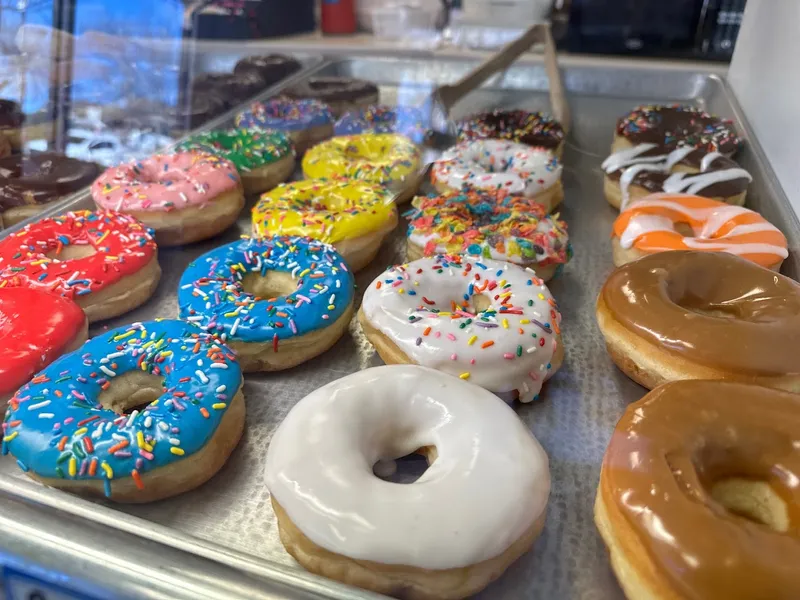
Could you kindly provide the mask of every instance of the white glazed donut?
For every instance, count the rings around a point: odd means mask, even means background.
[[[550,212],[561,200],[564,194],[561,184],[562,167],[552,150],[496,139],[486,139],[460,143],[448,150],[433,164],[431,176],[433,184],[440,193],[461,189],[465,186],[493,191],[504,190],[511,194],[522,195],[545,205]]]
[[[481,388],[425,367],[406,365],[369,368],[323,386],[298,402],[275,432],[267,454],[266,477],[284,546],[303,566],[316,573],[385,594],[411,599],[454,599],[477,593],[530,547],[543,526],[550,485],[548,458],[538,442],[508,406]],[[373,475],[373,465],[381,459],[392,459],[419,451],[427,456],[430,467],[416,482],[404,485],[384,481]]]
[[[469,381],[498,394],[511,394],[526,403],[537,398],[543,384],[560,366],[564,356],[560,330],[561,315],[547,287],[532,271],[509,263],[470,257],[437,255],[390,268],[378,277],[365,291],[359,317],[363,329],[385,363],[414,363],[434,368]]]

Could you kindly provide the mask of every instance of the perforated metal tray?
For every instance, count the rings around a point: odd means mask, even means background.
[[[594,299],[612,267],[609,233],[617,212],[603,199],[600,163],[608,152],[616,118],[640,102],[686,101],[737,121],[748,145],[736,159],[754,175],[747,203],[786,232],[792,252],[783,269],[788,276],[798,277],[797,249],[800,238],[798,222],[722,78],[693,66],[572,59],[561,60],[574,122],[564,154],[565,200],[560,214],[567,222],[576,257],[550,286],[563,312],[563,331],[566,353],[565,365],[547,385],[539,402],[514,407],[542,444],[550,457],[552,489],[545,530],[532,551],[524,556],[478,597],[510,600],[572,598],[584,600],[622,598],[610,569],[606,551],[594,527],[592,511],[601,459],[616,422],[628,403],[641,397],[645,391],[618,371],[609,359],[595,323]],[[301,398],[321,385],[381,361],[351,326],[351,331],[325,354],[297,368],[279,373],[247,376],[244,388],[247,405],[247,426],[243,440],[221,472],[201,488],[175,498],[139,507],[93,503],[29,483],[10,457],[0,460],[0,501],[32,504],[45,521],[61,514],[75,544],[97,540],[96,527],[108,527],[195,555],[255,576],[268,585],[285,584],[280,596],[345,598],[374,597],[305,573],[282,548],[262,474],[270,436],[291,407]],[[384,102],[408,104],[425,98],[435,84],[453,81],[475,65],[471,62],[357,58],[335,60],[318,67],[315,74],[360,76],[378,82]],[[469,96],[454,109],[456,118],[486,108],[547,109],[546,77],[542,66],[536,62],[518,64]],[[142,307],[118,319],[93,327],[93,333],[132,321],[177,315],[176,287],[183,269],[198,255],[249,232],[249,212],[245,211],[236,225],[220,237],[189,247],[159,251],[164,275],[154,297]],[[384,246],[376,260],[356,277],[360,291],[387,265],[403,260],[405,239],[402,225]],[[112,586],[115,580],[92,574],[74,553],[64,552],[61,560]],[[49,212],[92,206],[85,193]],[[172,567],[197,576],[199,567],[187,559]],[[124,553],[116,534],[107,536],[108,550]]]

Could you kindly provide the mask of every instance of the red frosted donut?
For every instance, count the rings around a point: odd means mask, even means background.
[[[0,346],[3,350],[3,359],[0,363],[0,416],[4,411],[5,402],[35,374],[61,355],[70,352],[83,344],[87,337],[87,319],[78,305],[69,299],[28,288],[6,288],[0,289]]]
[[[44,219],[29,225],[0,242],[0,286],[29,287],[55,293],[73,299],[85,312],[90,323],[122,314],[140,305],[153,294],[161,273],[157,258],[157,247],[150,232],[139,222],[131,216],[109,211],[76,211],[59,217]]]

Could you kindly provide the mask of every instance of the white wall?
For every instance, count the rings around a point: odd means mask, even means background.
[[[800,0],[748,0],[741,31],[736,46],[728,78],[748,120],[764,149],[783,189],[794,207],[796,214],[800,215]]]

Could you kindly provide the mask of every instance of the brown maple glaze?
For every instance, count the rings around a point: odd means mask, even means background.
[[[737,383],[701,381],[677,381],[660,386],[639,401],[630,405],[616,427],[603,462],[600,493],[609,511],[621,515],[647,553],[630,559],[651,561],[657,572],[667,578],[677,597],[698,600],[702,599],[749,600],[756,598],[776,600],[800,598],[800,398],[797,394]],[[788,506],[789,530],[780,533],[765,525],[734,514],[713,499],[709,490],[716,483],[733,477],[766,482]]]
[[[622,266],[610,275],[601,292],[602,299],[614,318],[627,330],[664,350],[693,362],[745,375],[775,376],[800,374],[800,285],[792,280],[734,255],[721,252],[672,251],[654,254]]]

